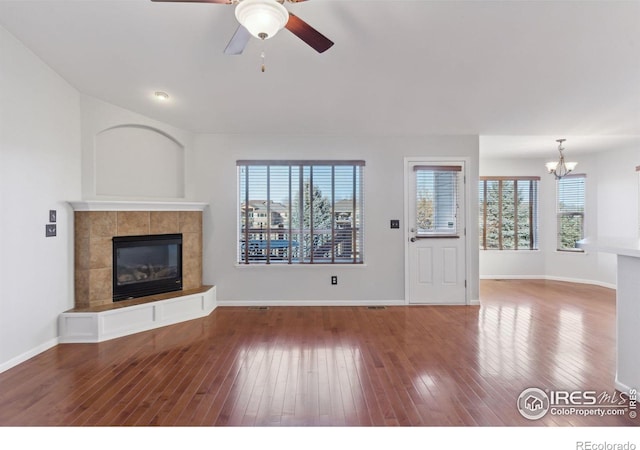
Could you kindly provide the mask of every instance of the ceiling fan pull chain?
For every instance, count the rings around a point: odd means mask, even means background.
[[[265,72],[266,67],[265,64],[265,53],[263,50],[261,53],[261,61],[262,59],[261,68],[261,72]]]

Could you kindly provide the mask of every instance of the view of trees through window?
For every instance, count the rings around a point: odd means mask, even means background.
[[[538,248],[538,187],[539,177],[518,177],[514,178],[500,177],[481,177],[479,184],[479,217],[480,249],[487,250],[533,250]]]
[[[582,251],[582,249],[578,248],[576,242],[584,238],[585,185],[586,177],[580,174],[572,174],[557,180],[557,202],[558,238],[557,249],[564,251]]]

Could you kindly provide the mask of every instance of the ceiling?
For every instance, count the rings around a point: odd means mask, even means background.
[[[539,1],[313,0],[284,6],[335,42],[334,46],[320,55],[286,29],[267,41],[252,39],[240,57],[222,54],[237,26],[233,5],[184,3],[155,3],[148,0],[0,0],[0,23],[80,92],[181,128],[198,132],[255,134],[370,135],[476,134],[482,136],[482,150],[488,156],[512,153],[522,156],[554,155],[557,137],[568,138],[565,147],[575,152],[604,150],[630,144],[640,147],[640,1]],[[162,104],[153,100],[153,91],[166,91],[171,98]],[[260,72],[261,54],[265,52],[266,72]]]

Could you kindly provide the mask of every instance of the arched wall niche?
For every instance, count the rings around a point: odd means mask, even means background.
[[[179,141],[161,130],[149,126],[134,124],[126,124],[108,128],[97,133],[95,137],[95,191],[97,196],[106,197],[180,199],[185,197],[185,148]]]

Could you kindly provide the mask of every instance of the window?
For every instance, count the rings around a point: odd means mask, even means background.
[[[586,175],[582,174],[571,174],[557,180],[557,250],[562,251],[584,251],[576,246],[576,242],[584,238],[585,187]]]
[[[458,232],[457,214],[458,202],[458,187],[462,171],[462,166],[414,166],[416,189],[416,236],[420,237],[437,236],[455,236]]]
[[[538,250],[538,191],[539,177],[480,177],[479,186],[479,213],[480,250]]]
[[[242,264],[357,264],[363,262],[363,213],[362,176],[364,161],[243,161],[237,161],[239,187],[238,262]]]

